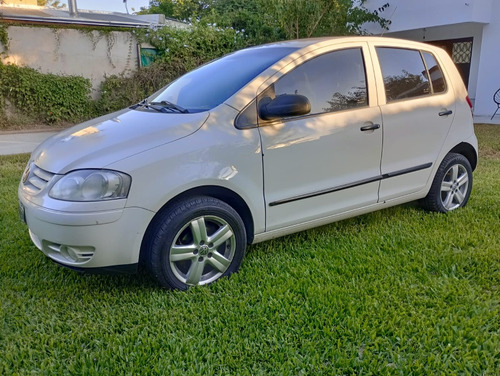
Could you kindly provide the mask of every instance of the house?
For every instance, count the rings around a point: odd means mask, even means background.
[[[68,1],[68,9],[53,9],[29,4],[31,0],[9,0],[7,4],[0,5],[0,32],[7,36],[7,46],[0,40],[0,58],[3,63],[31,67],[43,73],[51,73],[61,75],[79,75],[91,80],[94,98],[99,95],[99,86],[106,76],[123,74],[128,75],[140,66],[141,48],[134,34],[134,29],[162,26],[187,27],[187,25],[176,20],[168,19],[163,15],[130,15],[125,13],[78,10],[75,0]]]
[[[493,95],[500,87],[499,43],[500,29],[500,1],[494,0],[367,0],[365,6],[372,11],[389,2],[389,6],[380,15],[391,21],[388,30],[384,31],[379,27],[372,24],[367,25],[367,31],[374,34],[426,42],[440,46],[449,52],[460,71],[469,92],[469,96],[474,106],[475,120],[479,122],[490,122],[490,118],[497,107],[493,100]],[[500,125],[500,111],[491,121]]]

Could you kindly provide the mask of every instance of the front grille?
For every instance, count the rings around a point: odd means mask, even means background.
[[[24,188],[32,194],[36,194],[43,190],[54,176],[55,174],[49,172],[42,169],[33,164],[30,165],[24,175],[23,180]]]

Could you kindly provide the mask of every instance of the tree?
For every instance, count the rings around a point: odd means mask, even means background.
[[[282,39],[285,37],[278,25],[268,22],[263,22],[262,16],[266,13],[261,7],[261,0],[244,1],[246,0],[151,0],[149,8],[141,8],[140,14],[162,13],[169,17],[193,23],[199,22],[206,25],[213,25],[224,28],[232,28],[243,32],[248,39],[250,44],[262,43],[273,40]]]
[[[387,8],[390,4],[386,4],[377,11],[371,12],[363,6],[366,0],[258,0],[266,3],[266,8],[272,17],[279,25],[285,33],[287,38],[307,38],[317,36],[346,35],[363,33],[362,27],[364,23],[371,22],[376,22],[385,28],[387,21],[380,17],[379,13]]]
[[[220,26],[233,28],[244,32],[248,39],[250,44],[259,44],[277,40],[284,39],[285,35],[277,23],[267,19],[269,16],[266,10],[267,3],[259,0],[250,1],[244,0],[215,0],[212,4],[209,15],[204,16],[204,20],[213,24],[215,23]]]
[[[182,20],[186,20],[200,18],[208,12],[213,0],[150,0],[149,4],[149,8],[141,8],[139,14],[163,14],[171,18]]]
[[[66,8],[66,4],[60,4],[62,3],[58,0],[37,0],[37,5],[40,6],[44,6],[57,9],[61,9]]]
[[[169,17],[185,20],[197,20],[203,23],[214,24],[224,27],[228,27],[243,31],[248,38],[250,45],[269,41],[320,36],[363,34],[363,24],[370,22],[379,23],[383,28],[387,26],[388,21],[379,16],[390,4],[386,4],[373,13],[364,7],[365,0],[215,0],[151,0],[149,9],[142,8],[140,13],[162,13]]]

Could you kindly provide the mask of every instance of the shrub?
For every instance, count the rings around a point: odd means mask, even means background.
[[[52,74],[43,74],[31,68],[0,64],[0,111],[4,123],[9,121],[5,104],[9,103],[16,110],[29,117],[33,121],[38,121],[49,124],[59,123],[65,121],[74,122],[82,120],[95,115],[94,106],[90,97],[91,89],[90,80],[75,76],[59,76]]]
[[[126,107],[138,102],[158,90],[171,81],[185,72],[177,66],[172,64],[162,62],[158,62],[148,67],[140,68],[129,77],[113,75],[106,78],[101,85],[101,96],[97,103],[97,107],[100,114],[112,112]]]
[[[154,46],[159,52],[159,56],[156,61],[166,62],[170,62],[178,64],[186,71],[190,70],[206,62],[217,58],[232,51],[246,47],[248,44],[247,36],[243,33],[232,28],[221,28],[214,24],[195,23],[188,29],[182,29],[167,27],[145,31],[142,35],[139,33],[138,37]]]

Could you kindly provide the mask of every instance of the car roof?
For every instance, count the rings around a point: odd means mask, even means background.
[[[302,39],[290,40],[276,42],[250,47],[248,48],[253,49],[275,47],[288,47],[295,48],[298,50],[310,47],[320,47],[325,44],[332,44],[332,42],[346,43],[347,42],[367,42],[379,44],[389,43],[394,44],[401,44],[401,46],[406,46],[423,47],[432,49],[434,47],[425,43],[396,38],[376,36],[336,36],[332,37],[322,37]]]

